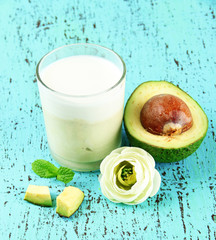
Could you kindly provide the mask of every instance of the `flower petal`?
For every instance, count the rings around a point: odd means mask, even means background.
[[[161,177],[158,171],[155,169],[155,172],[153,180],[153,187],[152,191],[150,195],[150,197],[153,197],[158,191],[160,187],[161,181]]]

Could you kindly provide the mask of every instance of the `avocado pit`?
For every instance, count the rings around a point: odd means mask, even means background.
[[[170,94],[161,94],[154,96],[147,101],[144,105],[140,113],[140,119],[141,123],[145,130],[153,134],[158,135],[167,136],[178,135],[186,131],[192,127],[193,123],[193,119],[190,110],[184,101],[178,97]]]

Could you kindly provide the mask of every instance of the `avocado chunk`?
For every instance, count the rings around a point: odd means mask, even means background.
[[[70,186],[68,187],[66,187],[62,193],[57,197],[57,205],[56,212],[61,216],[67,217],[69,218],[79,207],[83,201],[84,197],[84,193],[78,188]]]
[[[180,88],[166,81],[151,81],[143,83],[136,88],[127,101],[124,113],[124,127],[129,140],[132,146],[140,147],[149,152],[157,162],[173,162],[181,160],[187,157],[196,151],[205,137],[208,127],[208,120],[206,114],[197,102],[190,96]]]
[[[24,199],[25,200],[34,204],[42,206],[48,206],[46,207],[52,206],[52,202],[50,192],[48,187],[46,186],[29,185],[26,191],[26,193]]]

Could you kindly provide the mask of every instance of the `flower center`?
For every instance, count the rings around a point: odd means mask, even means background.
[[[133,175],[134,167],[126,167],[126,166],[122,169],[121,176],[122,180],[125,181],[126,181]]]
[[[115,170],[116,176],[116,183],[119,188],[127,190],[131,189],[131,187],[135,184],[137,180],[136,179],[136,173],[134,169],[134,166],[128,162],[126,161],[124,161],[118,165]]]

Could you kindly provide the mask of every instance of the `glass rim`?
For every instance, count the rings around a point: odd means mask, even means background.
[[[97,44],[87,43],[74,43],[76,44],[72,44],[64,45],[53,50],[44,55],[39,61],[36,67],[36,76],[39,82],[46,88],[54,93],[64,97],[77,98],[83,98],[94,97],[99,96],[108,92],[114,89],[125,79],[126,73],[126,67],[125,63],[119,54],[118,54],[114,51],[108,48]],[[39,69],[40,71],[40,66],[44,59],[50,55],[64,48],[70,47],[73,46],[90,46],[94,47],[101,48],[117,56],[117,58],[119,58],[122,64],[123,68],[123,70],[120,78],[115,84],[108,88],[104,90],[93,94],[77,95],[68,94],[57,91],[51,88],[43,82],[40,76]]]

